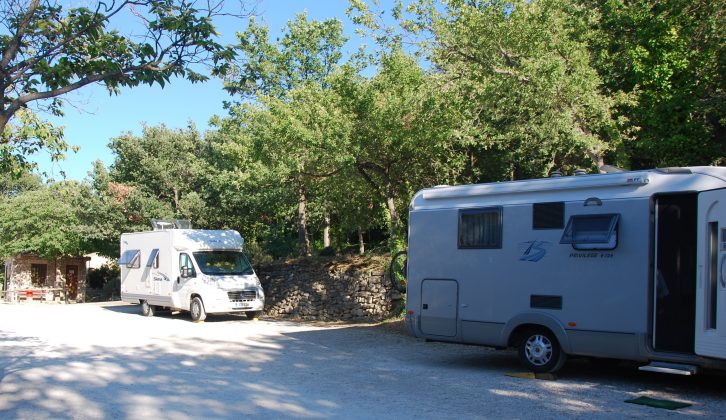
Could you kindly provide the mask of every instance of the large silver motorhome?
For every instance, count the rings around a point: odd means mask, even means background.
[[[416,336],[435,340],[485,345],[500,348],[517,347],[523,364],[534,372],[554,372],[562,366],[567,355],[624,359],[642,362],[641,369],[688,374],[704,368],[726,369],[726,167],[689,167],[559,177],[475,185],[434,187],[417,192],[410,206],[407,273],[407,327]]]

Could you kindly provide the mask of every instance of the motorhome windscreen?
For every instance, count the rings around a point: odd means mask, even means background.
[[[209,275],[241,275],[254,274],[251,265],[246,257],[242,252],[234,251],[201,251],[199,252],[194,252],[193,255],[202,273]]]

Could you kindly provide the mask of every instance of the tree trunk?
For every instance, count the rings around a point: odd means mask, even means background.
[[[389,181],[386,186],[386,203],[387,209],[389,213],[390,219],[390,243],[392,247],[395,244],[398,238],[398,227],[399,223],[398,216],[395,205],[392,186]]]
[[[359,255],[364,255],[365,251],[365,246],[364,242],[363,231],[361,227],[358,227],[358,233],[359,251]]]
[[[323,239],[323,244],[324,248],[327,248],[331,246],[330,230],[331,226],[330,216],[327,213],[324,217]]]
[[[310,244],[307,229],[306,203],[307,204],[306,192],[304,184],[300,182],[298,190],[298,231],[299,253],[300,256],[311,256]]]
[[[598,152],[591,151],[590,153],[589,151],[589,156],[598,169],[602,168],[605,164],[604,158],[602,153]]]
[[[173,190],[173,196],[175,215],[180,218],[180,204],[179,191],[178,189],[174,187]]]

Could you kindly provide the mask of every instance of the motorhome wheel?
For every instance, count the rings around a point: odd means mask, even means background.
[[[206,317],[206,314],[203,303],[200,297],[196,296],[192,300],[190,309],[192,321],[197,322],[204,321]]]
[[[247,318],[251,320],[256,319],[260,316],[261,312],[262,311],[248,311],[244,314],[248,317]]]
[[[150,305],[149,305],[148,301],[144,300],[141,303],[141,311],[143,316],[150,317],[154,315],[154,308]]]
[[[518,350],[520,360],[525,367],[529,370],[538,373],[553,373],[559,370],[563,366],[566,359],[566,354],[562,351],[559,343],[555,336],[548,330],[542,329],[535,329],[527,331],[524,335]]]

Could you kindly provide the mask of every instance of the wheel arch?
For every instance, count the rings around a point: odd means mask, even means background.
[[[502,331],[502,341],[511,347],[518,345],[518,338],[521,333],[530,329],[537,328],[545,328],[554,334],[558,341],[562,350],[566,353],[571,353],[571,347],[568,336],[564,327],[556,317],[545,313],[530,312],[519,314],[509,320]]]

